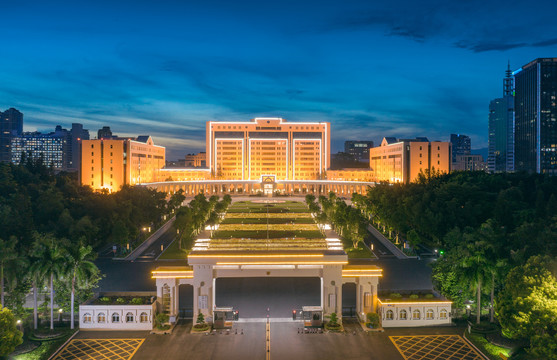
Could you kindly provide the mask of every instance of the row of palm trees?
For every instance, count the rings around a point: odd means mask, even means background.
[[[34,308],[33,313],[33,325],[36,330],[38,326],[38,289],[46,283],[50,291],[50,328],[54,329],[54,280],[65,282],[71,286],[70,310],[71,314],[71,329],[75,326],[74,322],[75,294],[78,287],[98,273],[98,269],[93,262],[95,254],[90,246],[83,246],[84,239],[80,239],[76,243],[72,243],[65,239],[58,238],[51,234],[40,233],[34,232],[33,237],[33,246],[26,254],[17,253],[17,240],[14,236],[7,240],[0,239],[0,278],[1,306],[5,306],[5,288],[4,283],[6,279],[13,283],[21,283],[29,279],[32,284]],[[19,271],[23,268],[28,268],[26,272]]]

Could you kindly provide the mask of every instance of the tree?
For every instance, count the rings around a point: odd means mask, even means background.
[[[70,307],[71,317],[71,329],[74,329],[74,309],[75,311],[74,303],[76,287],[76,284],[92,277],[98,273],[98,269],[92,261],[94,258],[94,254],[91,246],[82,246],[80,241],[80,245],[69,246],[66,250],[67,255],[66,260],[66,267],[64,273],[68,275],[71,280],[71,303]]]
[[[506,277],[503,290],[498,294],[496,312],[504,335],[516,339],[524,339],[529,340],[530,344],[529,352],[537,358],[550,359],[557,359],[557,323],[554,319],[557,319],[557,263],[550,256],[532,256],[524,265],[513,268]]]
[[[23,333],[17,329],[16,319],[12,313],[8,308],[0,308],[0,357],[6,356],[13,352],[17,346],[23,342]]]
[[[9,263],[17,259],[18,255],[16,251],[15,252],[15,247],[17,240],[15,237],[10,237],[10,241],[5,241],[0,238],[0,281],[1,303],[1,307],[5,307],[4,294],[4,283],[5,277],[4,272],[5,266],[9,265]]]
[[[41,234],[35,233],[34,253],[38,260],[31,265],[31,273],[37,273],[41,278],[49,277],[50,299],[50,328],[54,330],[54,279],[62,274],[66,259],[64,256],[59,244],[62,240],[56,238],[50,234]]]

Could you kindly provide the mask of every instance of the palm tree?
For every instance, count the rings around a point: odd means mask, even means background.
[[[480,324],[481,308],[481,294],[482,286],[489,274],[489,261],[487,258],[485,253],[486,249],[490,247],[490,244],[475,238],[475,233],[470,234],[466,234],[465,239],[469,240],[464,246],[461,251],[461,261],[457,266],[461,268],[463,277],[470,285],[472,290],[476,292],[477,302],[476,324]]]
[[[76,281],[79,282],[88,279],[98,271],[97,267],[92,261],[94,258],[94,254],[91,246],[82,246],[81,240],[79,245],[69,246],[66,250],[66,264],[65,273],[71,277],[71,329],[74,329],[74,305]]]
[[[4,273],[4,267],[18,258],[18,255],[15,249],[15,246],[18,240],[14,237],[10,237],[10,241],[5,241],[0,238],[0,281],[1,303],[1,307],[3,308],[5,304],[4,297],[4,282],[5,278]]]
[[[66,259],[63,255],[62,251],[58,245],[59,239],[56,239],[52,234],[39,234],[35,233],[34,254],[38,259],[31,267],[31,272],[41,277],[49,277],[50,299],[50,328],[54,330],[54,290],[53,286],[54,278],[59,276],[62,272]]]

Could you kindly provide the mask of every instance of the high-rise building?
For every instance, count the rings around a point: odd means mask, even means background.
[[[51,166],[56,170],[66,170],[66,157],[64,152],[66,145],[66,135],[61,131],[57,131],[47,134],[43,134],[39,132],[31,132],[12,137],[11,142],[11,162],[18,165],[21,161],[23,156],[36,160],[42,158],[44,165]]]
[[[525,65],[513,73],[514,77],[515,94],[514,133],[515,145],[514,153],[515,157],[515,170],[542,173],[557,175],[557,58],[538,58]]]
[[[68,133],[67,148],[68,170],[77,171],[80,169],[81,161],[81,144],[83,140],[89,140],[89,132],[87,129],[83,129],[83,125],[78,123],[72,123],[72,128]]]
[[[373,141],[360,141],[348,140],[350,141],[345,141],[344,146],[344,152],[351,155],[358,161],[369,162],[369,149],[372,148],[374,144]]]
[[[466,155],[457,155],[456,161],[453,165],[452,171],[487,171],[487,165],[484,161],[482,155],[476,154],[470,154]]]
[[[132,185],[149,182],[157,181],[160,169],[165,166],[165,147],[155,145],[150,136],[139,136],[135,138],[119,138],[88,140],[82,140],[82,152],[80,179],[82,185],[88,185],[95,190],[106,189],[110,192],[117,191],[124,185]]]
[[[201,153],[193,154],[187,154],[185,157],[185,166],[188,167],[194,167],[198,168],[201,167],[205,168],[206,166],[206,153],[204,152],[199,152]]]
[[[414,139],[397,139],[393,137],[385,137],[382,141],[380,146],[370,149],[370,167],[374,174],[373,179],[378,182],[384,181],[394,183],[400,182],[405,183],[414,182],[418,177],[420,173],[427,175],[427,173],[449,173],[451,169],[451,144],[447,142],[434,141],[430,142],[427,138],[421,137]]]
[[[458,155],[469,155],[471,152],[471,141],[470,137],[466,135],[456,134],[450,134],[450,142],[452,146],[452,158],[451,160],[453,164],[456,163]]]
[[[277,180],[289,180],[318,179],[324,177],[325,171],[330,165],[330,122],[319,122],[289,123],[280,118],[256,118],[249,122],[207,122],[206,129],[206,146],[207,160],[213,176],[218,179],[257,180],[264,176],[273,177]]]
[[[492,100],[489,105],[489,111],[488,152],[488,168],[489,172],[510,172],[514,170],[514,108],[513,79],[509,63],[503,83],[503,97]]]
[[[98,130],[97,135],[97,139],[109,139],[113,138],[113,135],[111,130],[109,126],[103,126],[102,128]]]
[[[0,162],[9,162],[12,160],[10,146],[11,148],[11,139],[15,136],[17,136],[23,133],[23,114],[15,108],[11,108],[3,112],[0,111]]]

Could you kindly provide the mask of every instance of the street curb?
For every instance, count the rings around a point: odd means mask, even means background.
[[[79,328],[75,333],[62,344],[48,359],[49,360],[50,360],[57,356],[60,351],[65,348],[68,343],[80,332]]]

